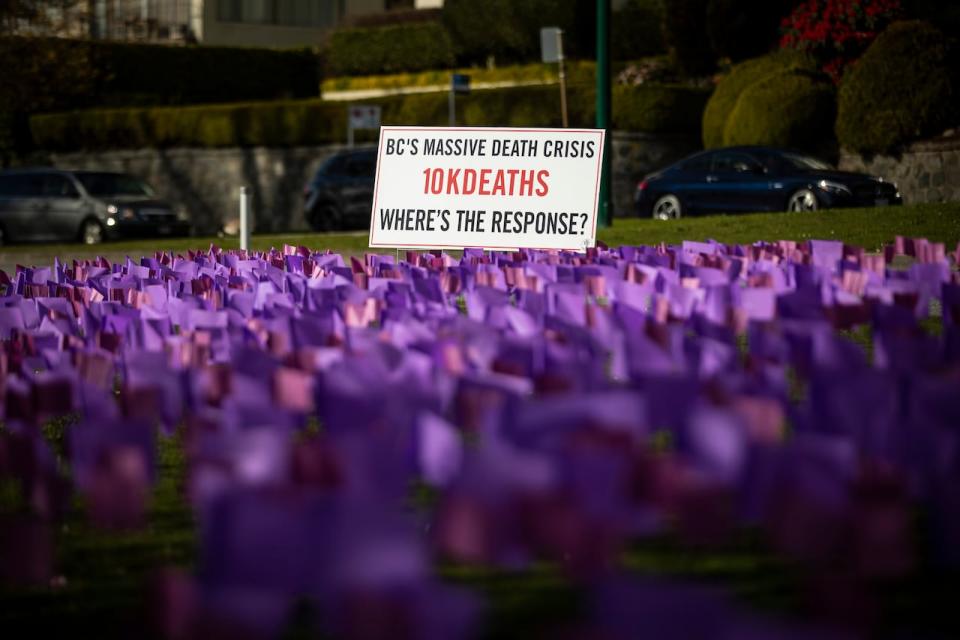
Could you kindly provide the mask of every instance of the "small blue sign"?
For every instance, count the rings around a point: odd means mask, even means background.
[[[470,76],[465,74],[452,74],[452,88],[455,93],[464,94],[470,94]]]

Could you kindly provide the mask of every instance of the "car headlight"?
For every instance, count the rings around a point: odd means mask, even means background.
[[[115,215],[117,214],[119,210],[117,206],[112,204],[108,204],[106,208],[107,213],[111,215]]]
[[[852,195],[850,188],[843,184],[827,180],[822,180],[817,184],[822,190],[829,193],[845,195]]]
[[[178,221],[185,222],[189,221],[189,216],[188,212],[185,207],[181,206],[176,208],[175,216]]]

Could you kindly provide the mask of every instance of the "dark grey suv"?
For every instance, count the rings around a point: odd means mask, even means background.
[[[358,148],[339,151],[324,161],[309,184],[304,187],[304,213],[307,223],[315,230],[324,231],[350,227],[368,227],[372,204],[377,156],[377,148]]]
[[[185,211],[178,211],[168,202],[157,199],[152,188],[136,177],[123,173],[57,170],[53,169],[31,169],[0,172],[0,243],[15,241],[78,241],[94,245],[105,239],[134,236],[186,235],[191,228]]]

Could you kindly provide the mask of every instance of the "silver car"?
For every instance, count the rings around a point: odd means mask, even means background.
[[[67,171],[52,169],[32,169],[0,172],[0,244],[15,241],[78,241],[88,244],[96,244],[106,239],[135,236],[187,235],[190,227],[185,211],[178,211],[168,202],[157,199],[152,188],[141,180],[128,174],[107,172]]]

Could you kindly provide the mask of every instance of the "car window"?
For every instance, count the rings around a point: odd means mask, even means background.
[[[711,167],[711,162],[713,154],[701,154],[688,160],[681,165],[681,168],[685,171],[709,171]]]
[[[342,155],[332,157],[326,164],[323,173],[327,175],[347,175],[347,167],[349,159],[349,156]]]
[[[788,164],[791,168],[803,170],[832,170],[831,165],[817,158],[801,154],[785,152],[780,154],[783,161]]]
[[[42,195],[46,197],[75,198],[79,195],[73,183],[66,176],[55,174],[46,174],[42,176],[41,187]]]
[[[76,174],[77,178],[89,194],[96,197],[113,196],[128,196],[151,197],[155,194],[150,186],[141,180],[131,175],[126,174],[99,172],[81,172]]]
[[[735,172],[739,173],[748,172],[753,172],[762,169],[762,165],[754,158],[746,154],[735,152],[721,152],[714,155],[712,170],[716,172]]]
[[[14,175],[0,176],[0,195],[8,197],[38,197],[42,195],[42,187],[43,185],[42,176],[37,174],[18,174]]]
[[[0,197],[9,197],[17,195],[18,186],[17,181],[18,176],[11,176],[0,176]]]

